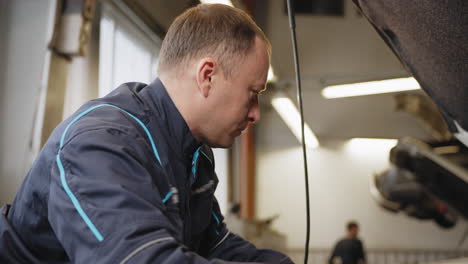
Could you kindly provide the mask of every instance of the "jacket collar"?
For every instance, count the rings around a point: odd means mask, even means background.
[[[170,145],[175,150],[177,155],[181,158],[191,160],[194,153],[200,145],[202,144],[195,139],[186,122],[174,103],[160,79],[158,78],[149,85],[145,87],[138,93],[142,95],[141,98],[146,102],[152,113],[158,116],[157,122],[161,122],[164,124],[158,124],[158,127],[166,128],[167,135],[166,135]]]

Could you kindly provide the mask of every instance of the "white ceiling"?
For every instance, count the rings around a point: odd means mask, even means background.
[[[394,94],[387,94],[327,100],[321,97],[320,92],[324,85],[405,76],[409,76],[398,60],[364,17],[356,11],[352,2],[345,0],[345,17],[336,17],[305,15],[296,16],[296,27],[304,102],[305,118],[314,132],[320,137],[342,138],[359,137],[399,138],[405,136],[411,136],[429,140],[430,136],[415,119],[407,113],[395,112],[393,98]],[[280,0],[257,0],[255,10],[255,18],[270,39],[273,47],[272,64],[276,74],[279,78],[279,87],[289,86],[288,91],[295,100],[295,81],[291,39],[288,19],[284,11],[284,3]]]

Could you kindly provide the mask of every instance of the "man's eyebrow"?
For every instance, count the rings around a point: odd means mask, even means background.
[[[261,84],[257,85],[252,86],[252,90],[259,94],[264,92],[265,91],[267,87],[265,83],[265,85]]]
[[[262,88],[257,92],[260,94],[266,91],[267,90],[267,86],[265,83],[264,85],[260,85],[258,86]]]

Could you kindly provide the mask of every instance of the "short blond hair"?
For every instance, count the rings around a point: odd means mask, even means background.
[[[239,9],[225,5],[219,4],[201,4],[187,10],[176,18],[169,28],[167,33],[163,41],[159,58],[159,72],[171,70],[185,64],[191,60],[200,58],[204,56],[212,56],[217,58],[225,76],[230,77],[235,65],[241,61],[248,53],[254,45],[256,36],[265,42],[269,56],[271,53],[271,45],[264,33],[256,24],[248,14]]]

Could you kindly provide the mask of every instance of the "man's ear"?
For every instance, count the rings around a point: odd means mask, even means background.
[[[215,61],[211,58],[204,58],[199,60],[197,64],[196,81],[197,79],[198,88],[203,97],[208,97],[210,90],[212,87],[212,78],[215,72]]]

